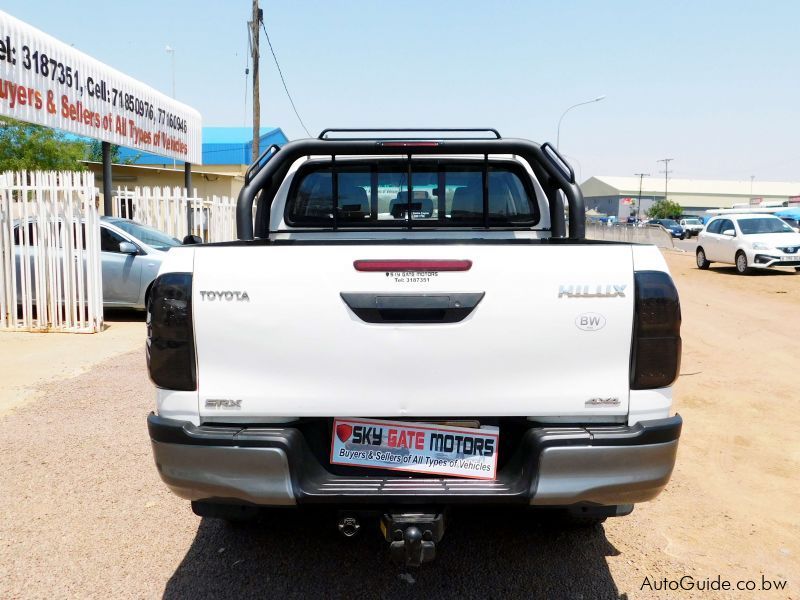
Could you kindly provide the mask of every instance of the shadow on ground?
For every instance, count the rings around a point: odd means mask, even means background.
[[[388,548],[374,525],[364,526],[358,538],[344,539],[335,530],[333,515],[307,515],[292,510],[271,516],[254,525],[234,526],[215,519],[202,519],[191,548],[165,587],[164,598],[208,597],[223,598],[268,597],[385,598],[389,597],[462,598],[621,598],[609,571],[605,557],[619,554],[607,540],[602,526],[581,530],[559,529],[522,512],[463,510],[452,514],[445,537],[438,547],[437,561],[408,572],[389,561]]]
[[[124,308],[104,308],[104,321],[108,324],[113,325],[114,322],[145,322],[146,318],[146,312],[143,310]]]
[[[747,275],[740,275],[734,266],[719,266],[713,265],[707,272],[720,275],[727,275],[739,277],[769,277],[792,276],[796,275],[796,272],[787,268],[780,269],[776,268],[763,269],[757,268],[751,269]]]

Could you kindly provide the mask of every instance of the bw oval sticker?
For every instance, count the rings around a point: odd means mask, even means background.
[[[583,313],[575,318],[575,323],[578,328],[585,331],[596,331],[602,329],[606,324],[606,319],[603,315],[596,313]]]

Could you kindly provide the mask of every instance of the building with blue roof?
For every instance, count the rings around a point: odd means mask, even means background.
[[[203,166],[214,165],[249,165],[252,161],[252,149],[253,131],[251,127],[202,127],[202,162]],[[121,162],[130,162],[137,165],[172,165],[173,161],[163,156],[147,153],[128,148],[120,147],[119,154]],[[261,151],[273,144],[281,146],[287,143],[288,139],[280,128],[264,127],[260,128],[259,147]]]
[[[200,197],[222,196],[237,197],[244,181],[244,174],[252,159],[252,127],[202,127],[202,165],[192,165],[192,188]],[[119,163],[114,163],[112,171],[112,189],[116,192],[117,188],[154,187],[184,187],[184,164],[165,157],[128,148],[119,147]],[[280,128],[262,127],[259,139],[259,148],[262,152],[272,144],[283,145],[289,141]],[[102,164],[98,162],[84,161],[88,168],[95,173],[96,184],[102,189]]]

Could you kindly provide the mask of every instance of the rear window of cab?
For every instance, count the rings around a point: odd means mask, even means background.
[[[315,163],[299,170],[290,188],[284,216],[289,226],[334,228],[341,227],[530,227],[539,223],[539,209],[529,176],[521,165],[507,161],[481,161],[467,162],[379,160]]]

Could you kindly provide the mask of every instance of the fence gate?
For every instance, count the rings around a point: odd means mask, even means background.
[[[103,317],[99,218],[96,206],[96,193],[93,174],[88,172],[23,172],[0,172],[0,313],[0,329],[33,331],[98,332],[103,328]]]

